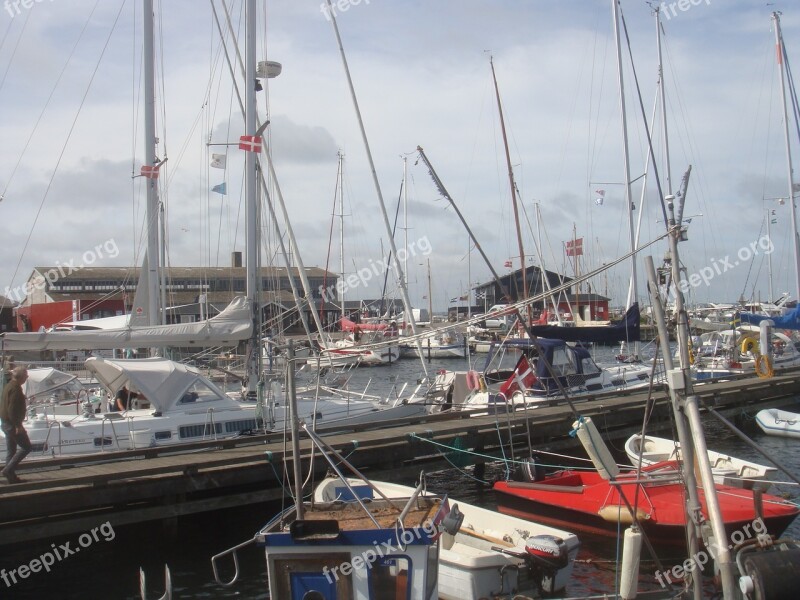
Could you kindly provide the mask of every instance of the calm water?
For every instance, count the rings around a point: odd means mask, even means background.
[[[212,555],[248,539],[281,508],[279,503],[182,518],[168,525],[158,524],[101,527],[103,519],[86,528],[97,527],[97,539],[76,535],[61,539],[52,539],[3,549],[0,567],[9,571],[67,543],[80,551],[56,561],[49,573],[42,570],[14,583],[0,578],[0,599],[139,599],[138,568],[143,567],[148,576],[148,598],[158,598],[163,591],[163,568],[167,563],[172,571],[173,598],[228,598],[259,599],[268,598],[263,554],[251,545],[240,552],[240,579],[229,589],[214,583],[210,560]],[[579,557],[567,594],[573,596],[614,591],[615,560],[618,550],[615,542],[582,535]],[[470,473],[452,469],[428,475],[428,488],[449,493],[468,502],[495,509],[494,497],[489,485],[476,482]],[[369,392],[384,392],[398,381],[414,380],[420,373],[419,362],[404,358],[400,363],[386,368],[365,369],[355,373],[351,380],[352,389],[360,390],[369,382]],[[800,475],[800,442],[750,432],[756,442]],[[706,431],[711,448],[764,463],[758,454],[716,423],[708,421]],[[641,589],[656,589],[652,563],[644,563],[640,579]],[[462,361],[432,361],[431,373],[440,368],[461,368]],[[488,466],[484,478],[488,482],[503,475],[502,465]],[[681,556],[659,556],[667,568],[682,561]],[[598,361],[610,360],[614,350],[601,349],[596,357]],[[787,492],[791,497],[800,498],[794,487],[783,486],[770,491]],[[800,539],[800,519],[786,532]],[[484,356],[478,355],[478,367],[483,365]]]

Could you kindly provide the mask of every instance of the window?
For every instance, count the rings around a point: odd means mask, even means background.
[[[411,582],[410,560],[406,557],[400,556],[377,558],[369,572],[370,584],[375,600],[404,600],[409,598],[412,587]]]

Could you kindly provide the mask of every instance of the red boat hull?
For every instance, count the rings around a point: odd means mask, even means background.
[[[632,482],[612,486],[595,472],[576,472],[568,471],[548,476],[539,482],[498,482],[494,484],[500,512],[569,529],[593,534],[614,536],[631,521],[631,515],[620,495],[620,491],[632,506],[638,494],[637,518],[653,543],[668,544],[685,544],[685,489],[677,480],[676,463],[659,463],[643,471],[640,481],[635,483],[635,472],[620,475],[619,482],[627,479]],[[778,536],[788,527],[800,511],[796,506],[771,495],[763,494],[763,521],[757,522],[752,491],[717,484],[717,494],[729,538],[735,542],[766,532]],[[701,488],[700,497],[703,515],[707,518],[704,495]]]

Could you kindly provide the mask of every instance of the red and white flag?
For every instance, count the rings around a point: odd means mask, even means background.
[[[141,176],[150,179],[158,179],[160,166],[158,165],[150,166],[152,165],[143,165],[140,172]]]
[[[511,260],[507,260],[506,262],[505,260],[504,266],[507,268],[511,268],[513,264]]]
[[[583,241],[582,237],[577,239],[565,242],[566,256],[583,256]]]
[[[260,153],[262,148],[262,138],[259,136],[249,136],[245,135],[240,137],[239,149],[251,152],[255,152]]]
[[[517,391],[524,391],[531,388],[537,380],[532,366],[525,355],[521,355],[512,374],[506,382],[500,387],[499,391],[509,398]]]

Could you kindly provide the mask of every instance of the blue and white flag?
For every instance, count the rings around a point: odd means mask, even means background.
[[[226,183],[224,182],[222,183],[217,185],[213,187],[211,191],[214,192],[218,193],[222,195],[226,195]]]

